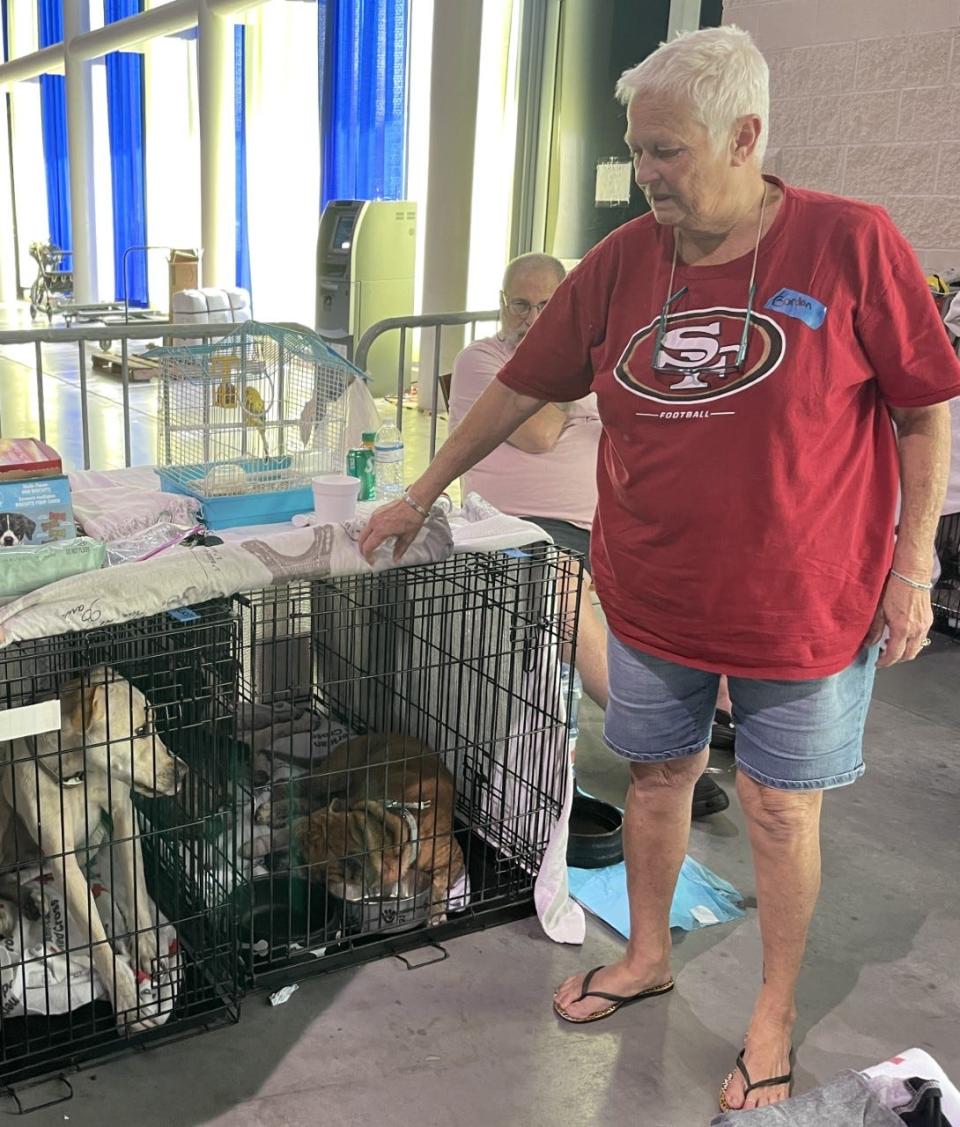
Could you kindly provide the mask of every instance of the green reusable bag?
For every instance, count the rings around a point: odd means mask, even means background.
[[[78,537],[68,540],[52,541],[41,545],[0,548],[0,598],[8,599],[19,596],[71,575],[101,568],[106,563],[106,549],[102,543],[88,537]]]

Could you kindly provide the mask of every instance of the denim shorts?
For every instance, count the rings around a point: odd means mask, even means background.
[[[864,647],[849,667],[832,676],[805,681],[790,681],[729,677],[736,733],[737,768],[759,783],[775,789],[826,789],[849,784],[863,774],[863,736],[880,646]],[[709,743],[720,675],[682,666],[637,650],[608,635],[609,699],[604,725],[604,741],[616,754],[635,762],[660,762],[695,754]]]

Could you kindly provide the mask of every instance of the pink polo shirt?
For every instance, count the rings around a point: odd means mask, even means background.
[[[585,530],[591,527],[597,502],[596,466],[601,427],[595,395],[591,393],[570,406],[567,420],[553,449],[545,453],[530,454],[504,442],[463,477],[466,489],[478,493],[502,512],[513,515],[526,515],[566,521]],[[449,430],[454,429],[515,351],[495,336],[474,341],[458,355],[453,366],[449,411]]]

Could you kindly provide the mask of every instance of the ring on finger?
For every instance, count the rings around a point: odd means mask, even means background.
[[[932,640],[928,637],[927,637],[922,640],[920,644],[922,648],[928,647],[932,644]]]

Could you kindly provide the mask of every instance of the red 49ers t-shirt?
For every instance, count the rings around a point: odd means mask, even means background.
[[[899,478],[896,440],[888,407],[922,407],[960,396],[960,369],[913,252],[882,208],[783,185],[780,210],[760,245],[748,348],[742,370],[733,370],[743,329],[753,252],[726,264],[698,267],[678,262],[673,288],[690,287],[670,311],[656,372],[652,354],[659,314],[668,294],[674,231],[645,215],[610,234],[568,276],[498,377],[510,388],[548,401],[573,401],[595,391],[603,426],[598,458],[598,506],[592,541],[593,577],[610,627],[621,640],[641,650],[691,667],[749,677],[797,680],[828,676],[846,667],[860,650],[879,602],[891,561]]]

